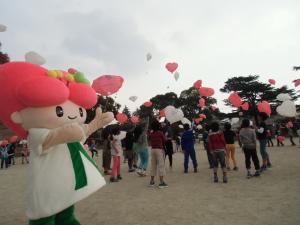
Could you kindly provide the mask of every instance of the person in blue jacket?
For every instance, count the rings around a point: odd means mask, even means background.
[[[193,164],[195,174],[197,171],[198,164],[197,162],[195,150],[194,146],[195,142],[194,134],[192,128],[191,130],[189,124],[184,124],[184,131],[181,138],[181,145],[182,149],[184,152],[184,173],[188,173],[189,156],[190,157],[191,157]]]

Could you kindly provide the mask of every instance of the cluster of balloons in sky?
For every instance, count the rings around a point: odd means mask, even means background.
[[[92,86],[97,93],[103,96],[108,96],[117,93],[122,86],[124,81],[123,77],[119,75],[101,75],[93,81]],[[296,117],[296,107],[290,95],[282,93],[277,96],[277,100],[282,102],[282,104],[278,106],[276,110],[278,114],[287,117]],[[167,106],[166,108],[160,111],[159,115],[166,118],[171,124],[180,121],[184,123],[192,124],[189,120],[185,118],[181,109],[178,109],[172,106]],[[213,96],[215,92],[213,88],[202,86],[202,80],[197,80],[192,86],[197,89],[201,97],[199,101],[199,106],[202,110],[206,105],[206,98]],[[228,100],[232,106],[237,108],[241,107],[241,109],[247,111],[249,108],[249,103],[242,100],[238,93],[233,91],[229,96]],[[33,51],[25,53],[25,61],[33,63],[38,65],[42,65],[46,63],[46,60],[41,55]],[[178,63],[174,62],[168,62],[165,66],[166,70],[171,73],[176,81],[179,79],[180,75],[178,71]],[[266,101],[263,100],[256,105],[259,112],[263,112],[270,116],[271,114],[271,109],[270,104]],[[117,122],[123,123],[127,121],[128,117],[122,113],[116,115]],[[204,119],[206,119],[206,114],[201,114],[194,120],[197,125]],[[133,116],[130,121],[133,123],[137,123],[141,120],[137,116]],[[0,32],[5,32],[7,29],[6,25],[0,24]],[[129,101],[135,102],[139,97],[134,95],[129,97]],[[152,102],[147,101],[142,104],[146,107],[152,107]],[[151,53],[146,53],[146,60],[149,61],[153,58]],[[298,79],[293,81],[295,86],[296,87],[300,85],[300,79]],[[276,81],[273,79],[269,79],[268,81],[270,85],[275,85]],[[216,105],[211,105],[210,108],[213,112],[217,109]]]

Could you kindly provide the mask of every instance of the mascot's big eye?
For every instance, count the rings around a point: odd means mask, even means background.
[[[58,117],[62,117],[64,113],[63,108],[61,106],[57,106],[56,109],[56,113]]]
[[[83,117],[83,109],[81,108],[79,108],[79,112],[81,117]]]

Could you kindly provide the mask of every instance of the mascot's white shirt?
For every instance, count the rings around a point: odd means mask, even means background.
[[[29,130],[28,143],[31,153],[30,155],[31,161],[29,165],[29,179],[27,194],[27,209],[26,214],[30,220],[51,216],[67,208],[98,190],[100,188],[105,185],[105,181],[103,177],[94,165],[80,152],[87,178],[87,185],[75,191],[75,175],[69,150],[67,144],[61,144],[50,148],[43,152],[42,149],[42,145],[50,130],[46,129],[39,129],[35,128]]]

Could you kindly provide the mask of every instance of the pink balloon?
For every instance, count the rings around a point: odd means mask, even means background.
[[[172,73],[175,71],[176,71],[177,67],[178,69],[178,64],[175,62],[171,63],[167,63],[166,66],[165,66],[168,71]]]
[[[233,106],[238,108],[239,107],[242,105],[242,101],[240,97],[236,92],[232,92],[229,97],[228,99],[229,101]]]
[[[135,116],[134,115],[131,119],[131,122],[134,123],[134,124],[139,122],[140,121],[139,117]]]
[[[287,128],[292,128],[293,126],[293,124],[290,120],[286,125]]]
[[[152,106],[152,102],[150,101],[148,101],[143,104],[145,107],[151,107]]]
[[[295,88],[296,87],[300,85],[300,79],[298,79],[294,81]]]
[[[205,99],[201,98],[199,101],[199,104],[201,108],[205,106]]]
[[[9,143],[13,143],[17,141],[18,137],[19,136],[12,136],[11,138],[10,136]]]
[[[128,119],[127,115],[123,113],[118,113],[116,116],[116,120],[120,123],[125,123]]]
[[[196,124],[198,124],[204,119],[202,118],[195,118],[194,120]]]
[[[198,80],[193,84],[193,88],[194,87],[198,89],[202,86],[202,80]]]
[[[206,119],[206,115],[204,114],[200,114],[200,118],[205,119]]]
[[[258,110],[259,112],[263,112],[267,114],[269,117],[271,114],[271,109],[270,105],[267,101],[263,101],[257,105]]]
[[[242,104],[242,109],[246,111],[249,109],[249,103],[248,102],[244,102],[246,103]]]
[[[200,87],[199,90],[199,94],[202,96],[209,97],[213,95],[214,95],[214,89],[207,87]]]
[[[164,110],[160,110],[159,114],[160,116],[161,117],[165,117],[165,111]]]
[[[216,106],[211,106],[211,110],[214,112],[217,108]]]
[[[73,74],[74,74],[78,71],[77,70],[73,68],[69,68],[68,71],[68,73]]]
[[[117,92],[121,87],[124,81],[124,80],[121,76],[113,75],[103,75],[94,80],[92,86],[96,92],[104,96],[112,95],[113,94]]]
[[[270,79],[268,80],[270,84],[275,85],[276,81],[274,79]]]
[[[279,136],[278,135],[277,140],[281,142],[285,140],[285,137],[283,136]]]

